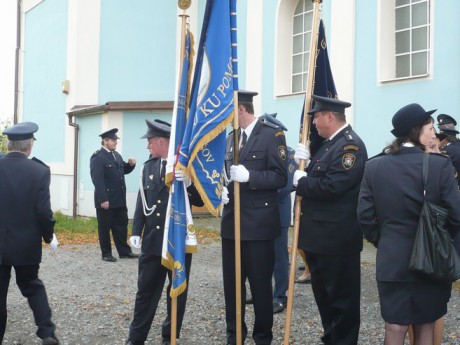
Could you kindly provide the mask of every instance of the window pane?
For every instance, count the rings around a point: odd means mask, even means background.
[[[297,34],[303,32],[303,16],[301,15],[294,17],[293,30],[293,34]]]
[[[313,1],[309,0],[304,0],[305,4],[305,12],[308,11],[314,10],[313,9]]]
[[[428,55],[426,51],[421,53],[417,53],[412,55],[412,75],[420,75],[427,74],[428,58],[427,59]]]
[[[406,77],[410,76],[410,57],[409,55],[405,55],[403,56],[397,56],[396,59],[396,76],[397,78]]]
[[[396,54],[406,53],[410,51],[410,32],[411,31],[407,30],[406,31],[398,32],[396,34]]]
[[[396,6],[399,6],[409,4],[409,0],[396,0]]]
[[[293,76],[292,83],[292,92],[295,93],[295,92],[299,92],[303,91],[302,88],[302,75],[295,75],[297,76]]]
[[[410,11],[409,7],[402,7],[404,8],[400,8],[396,9],[396,15],[395,22],[396,30],[400,30],[404,29],[409,28],[410,24]]]
[[[304,31],[310,31],[312,30],[313,16],[313,12],[309,12],[304,14]]]
[[[420,3],[412,6],[412,26],[415,26],[424,25],[428,23],[427,12],[427,4],[425,1],[424,3]]]
[[[301,54],[293,57],[293,68],[292,73],[295,74],[303,72],[302,66],[303,60],[303,54]]]
[[[310,55],[311,54],[307,53],[303,55],[303,71],[308,71],[309,61]]]
[[[298,3],[296,7],[295,12],[294,14],[296,15],[302,13],[303,11],[303,6],[302,2],[304,1],[301,0],[299,1],[298,2]]]
[[[305,91],[307,87],[307,79],[308,73],[304,73],[303,76],[303,84],[302,91]]]
[[[423,50],[427,49],[428,42],[427,41],[427,36],[428,28],[426,27],[421,27],[423,28],[414,29],[412,32],[412,51]]]
[[[303,35],[298,35],[293,37],[293,54],[296,54],[301,53],[304,51],[303,46]]]
[[[427,0],[411,0],[411,2],[412,4],[420,2],[427,2]]]
[[[311,33],[307,33],[303,35],[304,37],[304,51],[310,51],[311,39]]]

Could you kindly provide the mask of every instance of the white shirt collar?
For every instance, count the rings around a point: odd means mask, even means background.
[[[404,147],[415,147],[415,145],[414,144],[409,142],[406,142],[401,145]]]
[[[346,127],[349,125],[346,123],[341,127],[328,138],[327,140],[331,140],[341,131]]]
[[[247,138],[248,140],[257,122],[257,118],[254,118],[253,122],[251,122],[244,130],[245,134],[246,132]]]

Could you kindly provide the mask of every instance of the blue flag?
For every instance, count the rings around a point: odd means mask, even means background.
[[[332,74],[328,56],[324,25],[322,19],[319,25],[318,38],[316,52],[316,64],[314,75],[314,87],[313,94],[326,97],[337,98],[337,93]],[[311,123],[310,130],[310,151],[313,156],[325,138],[320,137],[315,126]],[[301,125],[304,117],[304,113],[305,105],[302,110]]]
[[[189,113],[183,143],[180,150],[179,163],[188,169],[193,181],[207,208],[213,215],[218,216],[220,210],[223,181],[223,170],[225,151],[226,129],[233,119],[234,109],[234,90],[238,90],[235,80],[236,70],[236,41],[236,0],[208,0],[206,6],[191,93]],[[232,26],[235,34],[232,35]]]
[[[173,179],[174,166],[177,161],[177,155],[184,135],[187,115],[186,111],[188,98],[189,84],[189,72],[191,69],[193,38],[187,29],[184,48],[184,57],[182,63],[181,74],[178,89],[178,93],[173,114],[171,133],[166,172],[166,183],[170,185],[170,197],[169,197],[163,238],[162,259],[162,264],[173,272],[172,286],[170,292],[171,297],[176,297],[184,291],[186,287],[186,275],[185,252],[196,252],[196,240],[195,233],[193,229],[193,221],[188,196],[184,182]]]

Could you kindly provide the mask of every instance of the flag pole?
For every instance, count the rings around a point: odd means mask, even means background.
[[[307,86],[305,96],[304,111],[303,126],[301,136],[301,143],[307,146],[309,141],[311,117],[308,113],[311,109],[312,97],[314,86],[318,35],[319,31],[320,11],[320,4],[323,0],[312,0],[314,6],[313,15],[313,23],[310,47],[310,52],[308,73]],[[290,333],[294,292],[294,284],[296,269],[296,261],[297,253],[300,222],[301,205],[302,197],[296,195],[293,236],[291,250],[289,282],[284,336],[283,345],[289,345]],[[298,170],[304,171],[306,164],[306,160],[300,160]]]
[[[178,5],[182,12],[179,16],[181,19],[180,53],[178,78],[179,78],[179,86],[181,81],[183,60],[185,53],[186,28],[188,15],[187,16],[186,11],[189,7],[192,1],[184,1],[178,0]],[[177,296],[173,296],[175,297],[171,297],[171,330],[170,339],[171,345],[176,345],[177,325]],[[171,278],[174,282],[174,268],[171,271]]]

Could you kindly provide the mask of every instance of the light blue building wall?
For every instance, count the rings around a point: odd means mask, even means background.
[[[61,0],[47,0],[37,5],[33,10],[25,14],[25,28],[26,32],[24,46],[24,69],[23,88],[24,92],[23,113],[23,121],[32,121],[37,123],[40,128],[36,136],[38,140],[34,147],[33,155],[46,162],[64,162],[64,147],[65,139],[64,130],[67,125],[65,117],[65,96],[61,91],[61,82],[66,74],[67,58],[67,1]]]
[[[177,11],[177,1],[162,1],[140,0],[133,1],[117,0],[101,0],[101,11],[99,95],[100,104],[112,100],[134,101],[155,100],[173,100],[175,76],[176,33]]]
[[[377,154],[394,139],[390,132],[392,128],[391,119],[395,112],[404,105],[415,102],[421,104],[426,110],[439,109],[434,115],[441,113],[448,113],[460,121],[460,99],[458,92],[460,85],[460,46],[457,39],[460,35],[460,26],[456,15],[460,12],[460,2],[455,0],[433,1],[434,9],[434,19],[432,27],[434,31],[433,64],[433,69],[428,78],[411,79],[404,81],[379,84],[377,78],[377,18],[377,1],[359,0],[356,7],[356,39],[355,54],[354,127],[366,144],[370,156]]]

